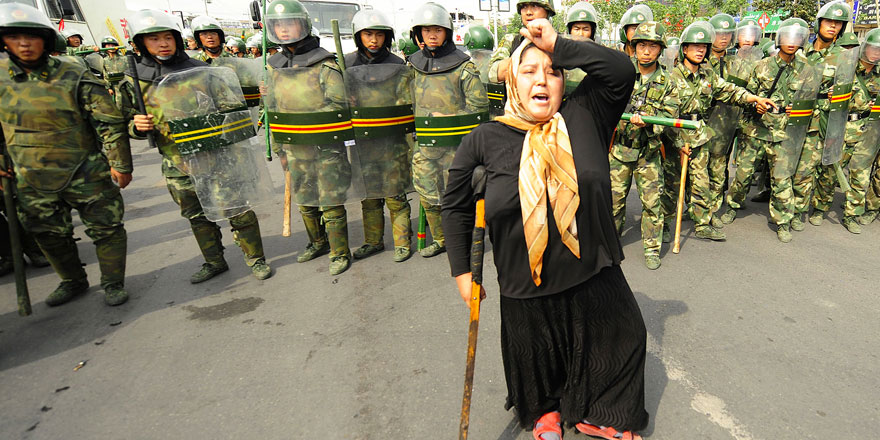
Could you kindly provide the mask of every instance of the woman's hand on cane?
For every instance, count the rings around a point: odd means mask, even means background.
[[[470,307],[471,296],[472,286],[472,273],[468,272],[469,273],[462,274],[455,277],[456,283],[460,294],[465,303]],[[486,298],[486,293],[482,286],[480,286],[480,299],[482,300]]]

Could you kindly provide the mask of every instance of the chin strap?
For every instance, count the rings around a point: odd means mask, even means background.
[[[642,67],[650,67],[656,64],[657,64],[658,61],[655,58],[655,60],[649,63],[643,63],[639,62],[639,65]]]

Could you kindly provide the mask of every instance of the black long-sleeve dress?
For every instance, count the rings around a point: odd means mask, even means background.
[[[473,169],[482,164],[487,168],[486,219],[500,285],[503,359],[508,388],[507,407],[516,407],[521,424],[529,429],[542,414],[559,409],[565,421],[574,423],[584,420],[622,430],[638,430],[647,425],[648,416],[644,409],[644,369],[646,332],[639,308],[619,266],[624,256],[612,217],[608,149],[613,131],[629,99],[636,76],[630,59],[624,54],[595,44],[558,38],[553,56],[554,66],[567,69],[582,68],[588,75],[559,109],[568,128],[581,198],[576,214],[581,259],[576,258],[562,242],[552,214],[547,215],[549,238],[543,258],[542,284],[536,287],[531,278],[518,192],[519,165],[525,133],[498,122],[483,124],[462,140],[451,168],[442,211],[452,276],[469,272],[469,250],[474,218],[473,195],[470,185]]]

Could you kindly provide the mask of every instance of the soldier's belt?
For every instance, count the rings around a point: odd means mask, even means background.
[[[256,135],[250,113],[246,108],[241,108],[230,111],[215,113],[172,121],[168,121],[171,137],[181,154],[190,154],[219,148],[243,141]]]
[[[125,75],[124,72],[120,72],[116,73],[111,73],[107,75],[106,74],[106,79],[113,82],[117,82],[123,79]]]
[[[680,119],[694,121],[699,121],[705,118],[700,114],[686,114],[684,115],[680,115]]]
[[[791,109],[788,113],[788,120],[786,124],[788,126],[795,126],[808,125],[811,121],[814,108],[816,104],[816,100],[798,100],[791,103]]]
[[[258,106],[261,98],[259,87],[255,86],[251,87],[251,86],[246,87],[242,86],[242,91],[248,107]]]
[[[702,121],[696,120],[696,121],[677,118],[669,118],[653,116],[640,115],[641,119],[646,123],[651,124],[693,130],[699,129],[702,125]],[[620,120],[628,121],[632,118],[633,114],[629,113],[622,113]]]
[[[487,112],[480,113],[454,116],[420,117],[415,117],[415,128],[419,146],[432,146],[441,147],[458,146],[462,138],[469,133],[480,124],[490,120],[489,116]]]
[[[783,108],[776,108],[770,107],[766,112],[766,113],[773,114],[782,114],[786,113],[785,109]]]
[[[871,114],[871,111],[864,111],[866,112],[856,113],[849,113],[848,116],[847,120],[851,122],[853,122],[868,118]]]
[[[351,120],[355,135],[359,139],[371,139],[404,135],[414,131],[415,125],[412,105],[407,104],[398,106],[382,107],[353,107]]]
[[[285,113],[269,112],[269,125],[273,140],[280,143],[314,145],[329,144],[354,139],[354,133],[350,113],[346,108],[341,110],[311,113]]]

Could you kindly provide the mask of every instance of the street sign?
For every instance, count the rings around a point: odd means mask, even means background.
[[[757,19],[759,26],[763,29],[761,30],[765,29],[770,22],[770,18],[768,14],[765,12]]]
[[[501,12],[510,12],[510,0],[497,0],[498,2],[498,11]]]
[[[484,11],[491,12],[492,10],[492,0],[479,0],[479,9],[480,11]]]

